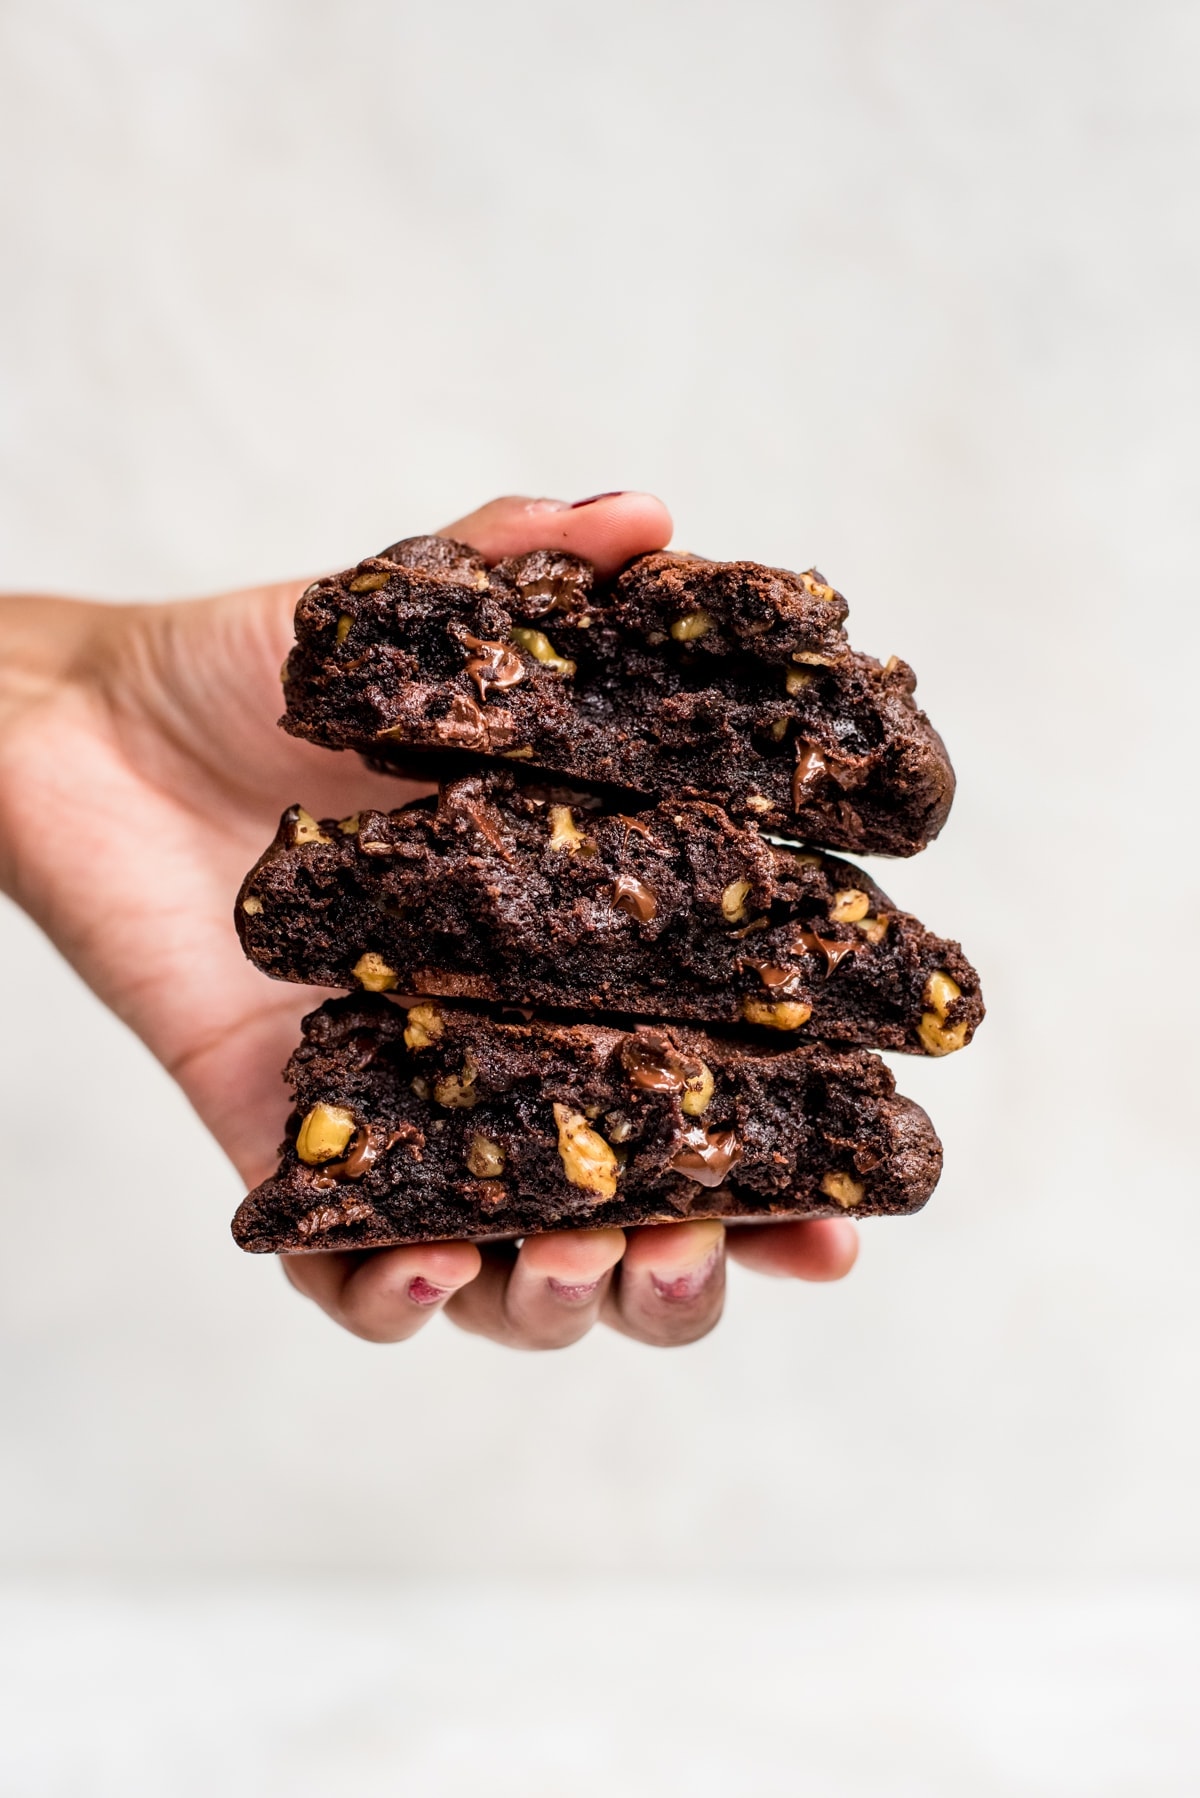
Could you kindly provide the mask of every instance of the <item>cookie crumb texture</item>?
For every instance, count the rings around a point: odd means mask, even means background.
[[[632,1225],[695,1218],[760,1219],[910,1213],[924,1205],[940,1174],[941,1147],[924,1111],[896,1094],[889,1070],[867,1052],[813,1044],[774,1051],[676,1026],[623,1031],[600,1025],[502,1019],[442,1002],[356,995],[328,1002],[305,1019],[303,1040],[286,1069],[296,1102],[277,1174],[250,1193],[234,1218],[234,1237],[245,1250],[266,1253],[377,1247],[432,1240],[509,1238],[567,1226]]]
[[[698,798],[826,847],[901,856],[917,853],[941,830],[953,799],[954,775],[941,740],[913,699],[915,675],[895,656],[884,664],[851,650],[844,633],[845,601],[814,569],[799,575],[746,562],[721,563],[665,552],[636,559],[611,582],[598,582],[590,563],[545,550],[489,566],[469,547],[438,538],[414,538],[307,588],[296,610],[296,642],[286,666],[286,730],[321,745],[358,751],[375,765],[426,778],[443,777],[482,757],[506,757],[558,778],[601,785],[648,801]]]
[[[753,823],[738,827],[719,807],[692,800],[625,815],[576,790],[549,788],[500,772],[449,782],[438,799],[319,823],[295,806],[284,814],[277,837],[243,884],[235,915],[246,953],[268,975],[309,984],[436,995],[647,1018],[748,1024],[764,1030],[797,1030],[817,1040],[926,1054],[965,1046],[984,1012],[978,977],[960,949],[897,908],[868,876],[845,860],[766,841]]]

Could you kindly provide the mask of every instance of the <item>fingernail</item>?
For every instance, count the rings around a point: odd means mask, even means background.
[[[695,1299],[712,1278],[721,1260],[721,1251],[716,1247],[697,1268],[680,1273],[664,1276],[651,1272],[650,1277],[652,1285],[657,1296],[669,1302],[687,1302]]]
[[[556,1297],[569,1301],[581,1301],[591,1296],[597,1289],[600,1283],[598,1279],[582,1283],[569,1283],[561,1281],[551,1276],[547,1278],[549,1287]]]
[[[610,497],[620,497],[626,490],[611,490],[600,493],[572,502],[568,509],[579,509],[593,504]]]
[[[409,1283],[408,1298],[415,1304],[425,1306],[434,1304],[447,1297],[450,1289],[446,1289],[435,1286],[422,1276],[417,1276]]]

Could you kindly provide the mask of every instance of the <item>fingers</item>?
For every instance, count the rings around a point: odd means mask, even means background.
[[[854,1265],[858,1251],[858,1233],[851,1221],[840,1219],[817,1219],[731,1229],[728,1238],[728,1253],[733,1259],[759,1273],[815,1281],[832,1281],[845,1277]]]
[[[612,1271],[624,1252],[625,1238],[620,1229],[551,1232],[527,1238],[518,1253],[508,1244],[485,1250],[480,1277],[456,1293],[447,1312],[459,1327],[521,1349],[553,1349],[567,1347],[585,1334],[597,1320],[610,1286]]]
[[[602,1312],[605,1323],[643,1343],[658,1346],[675,1346],[695,1341],[709,1332],[720,1318],[724,1297],[724,1227],[718,1219],[652,1227],[629,1232],[619,1277],[609,1291]]]
[[[497,499],[443,529],[439,534],[467,542],[491,561],[541,548],[566,550],[593,562],[602,576],[613,573],[633,556],[662,548],[669,542],[673,527],[667,508],[655,496],[636,492],[615,492],[573,502],[515,496]]]
[[[386,1343],[404,1341],[416,1333],[454,1294],[475,1279],[482,1264],[479,1249],[472,1243],[454,1242],[393,1249],[366,1254],[334,1253],[282,1257],[285,1274],[293,1286],[312,1300],[345,1329],[369,1342]]]

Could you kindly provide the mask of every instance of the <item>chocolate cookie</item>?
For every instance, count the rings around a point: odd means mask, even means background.
[[[739,827],[719,807],[693,800],[625,815],[576,790],[546,788],[503,772],[451,781],[438,799],[319,823],[296,806],[285,813],[275,840],[243,884],[234,916],[244,948],[256,965],[277,978],[327,986],[424,993],[647,1018],[738,1022],[875,1048],[942,1055],[967,1043],[983,1013],[978,977],[958,945],[930,934],[916,918],[898,909],[869,877],[844,860],[764,840],[754,823]]]
[[[253,1253],[375,1247],[429,1240],[509,1238],[566,1226],[632,1225],[694,1218],[771,1219],[911,1213],[924,1204],[940,1175],[941,1147],[924,1112],[896,1094],[884,1064],[862,1050],[836,1051],[819,1044],[774,1051],[721,1040],[679,1026],[622,1031],[593,1024],[509,1021],[427,1000],[403,1006],[385,998],[357,995],[327,1003],[305,1020],[304,1037],[286,1070],[297,1100],[277,1174],[249,1194],[233,1221],[235,1239]]]
[[[438,778],[481,758],[507,757],[550,775],[670,803],[696,797],[814,843],[866,853],[913,855],[937,834],[949,811],[955,780],[943,744],[912,698],[916,677],[903,661],[880,662],[850,650],[841,629],[845,601],[818,576],[664,554],[639,558],[608,584],[578,558],[541,551],[489,567],[467,546],[429,538],[409,540],[305,591],[295,612],[297,641],[285,669],[288,731],[328,747],[356,749],[376,765]]]

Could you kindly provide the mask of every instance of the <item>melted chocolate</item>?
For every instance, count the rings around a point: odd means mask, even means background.
[[[571,613],[581,610],[586,603],[587,594],[581,591],[580,576],[574,572],[541,577],[516,585],[527,616],[540,617],[554,612]]]
[[[722,1184],[735,1164],[741,1160],[743,1152],[733,1128],[708,1130],[697,1124],[684,1132],[680,1145],[670,1160],[669,1167],[702,1186],[712,1188]]]
[[[467,672],[476,683],[481,701],[486,701],[489,691],[493,689],[504,691],[516,686],[526,678],[526,670],[519,656],[508,646],[497,641],[482,640],[464,631],[458,637],[464,647],[473,652],[467,660]]]
[[[799,740],[796,745],[797,757],[792,779],[792,803],[794,812],[798,812],[813,799],[816,790],[827,780],[829,771],[826,756],[819,747]]]
[[[488,732],[488,721],[480,705],[468,695],[456,694],[452,700],[448,712],[435,726],[436,734],[448,743],[466,748],[474,748],[482,746],[486,740]]]
[[[656,898],[651,889],[635,876],[627,874],[619,874],[610,888],[609,901],[613,908],[625,913],[640,922],[649,922],[656,916],[658,908]]]
[[[747,964],[757,972],[762,983],[774,996],[791,997],[805,991],[805,981],[799,970],[782,968],[774,964],[752,960]]]
[[[631,1085],[645,1092],[677,1094],[684,1090],[686,1078],[681,1058],[665,1038],[646,1032],[628,1038],[622,1048],[621,1059]]]
[[[368,1173],[376,1161],[412,1131],[402,1129],[385,1136],[371,1125],[359,1129],[352,1141],[349,1152],[342,1161],[326,1164],[321,1170],[322,1176],[330,1176],[338,1180],[358,1180]]]
[[[805,952],[822,955],[825,962],[825,978],[830,977],[844,958],[855,953],[860,945],[856,942],[848,942],[832,939],[826,939],[813,932],[801,930],[793,947],[802,948]]]

